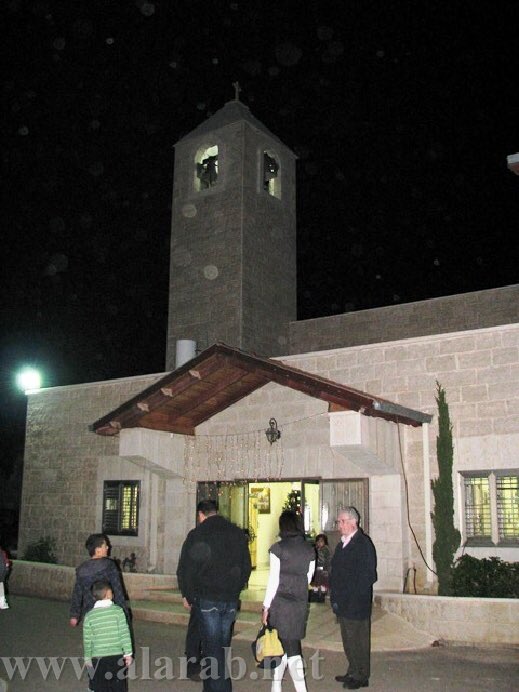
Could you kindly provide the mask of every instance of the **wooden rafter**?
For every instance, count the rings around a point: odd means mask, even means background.
[[[365,414],[417,426],[428,420],[428,415],[410,410],[361,391],[287,365],[280,361],[255,356],[218,342],[174,372],[169,373],[134,397],[94,423],[90,429],[100,435],[115,435],[123,428],[140,427],[189,435],[193,435],[196,427],[271,381],[329,403],[329,410],[349,410],[360,411]]]

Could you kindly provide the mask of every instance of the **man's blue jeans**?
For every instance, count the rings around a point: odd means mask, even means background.
[[[200,598],[196,602],[202,646],[202,669],[201,674],[204,692],[229,692],[233,689],[229,672],[226,668],[226,649],[231,645],[232,628],[237,612],[237,601],[216,601]]]

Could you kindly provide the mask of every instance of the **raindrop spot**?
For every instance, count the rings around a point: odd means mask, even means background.
[[[148,2],[145,2],[141,3],[140,11],[142,15],[148,17],[152,16],[155,12],[155,4],[153,3]]]
[[[184,217],[188,218],[192,218],[196,216],[197,214],[197,209],[195,205],[193,204],[185,204],[182,208],[182,213]]]
[[[339,56],[343,54],[344,50],[344,47],[341,41],[334,41],[330,43],[328,47],[328,51],[331,55],[335,56]]]
[[[204,277],[209,280],[213,280],[217,278],[219,273],[218,268],[214,265],[206,265],[203,270]]]
[[[320,41],[330,41],[333,36],[333,30],[331,27],[325,26],[320,26],[317,30],[317,35]]]
[[[286,42],[286,43],[281,44],[276,47],[276,57],[279,63],[284,66],[292,66],[298,63],[302,56],[302,52],[300,48],[290,43]]]

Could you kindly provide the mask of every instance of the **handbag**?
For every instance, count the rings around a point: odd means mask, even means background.
[[[271,627],[267,625],[262,625],[254,641],[251,645],[252,652],[259,668],[274,668],[280,665],[284,650],[278,635],[277,629]]]

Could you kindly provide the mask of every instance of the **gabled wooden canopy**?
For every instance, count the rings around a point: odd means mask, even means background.
[[[431,421],[431,416],[398,405],[316,375],[289,366],[277,360],[259,357],[221,343],[216,343],[178,369],[169,373],[134,397],[95,422],[89,429],[100,435],[117,435],[122,428],[140,427],[180,434],[194,435],[197,426],[269,382],[274,382],[328,402],[330,411],[351,410],[414,426]]]

